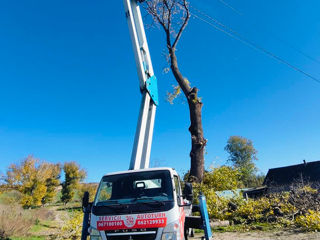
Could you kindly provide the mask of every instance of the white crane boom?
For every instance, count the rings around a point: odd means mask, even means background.
[[[132,153],[129,169],[132,170],[149,168],[150,156],[152,140],[154,125],[156,106],[158,103],[157,80],[154,74],[150,55],[146,37],[142,19],[140,10],[137,0],[123,0],[124,2],[126,16],[133,47],[138,76],[140,81],[140,89],[142,94],[142,98],[139,116]]]

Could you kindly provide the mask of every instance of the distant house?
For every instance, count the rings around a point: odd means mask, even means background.
[[[254,198],[259,197],[271,192],[276,192],[287,191],[291,189],[289,188],[295,184],[310,184],[312,187],[320,189],[320,161],[308,162],[305,161],[301,164],[288,166],[277,168],[270,168],[264,180],[262,187],[257,188],[248,190],[244,192],[244,196],[248,196],[250,198]]]
[[[301,164],[288,166],[284,167],[276,168],[269,169],[269,170],[266,176],[263,184],[270,188],[271,187],[288,187],[296,183],[302,183],[314,185],[316,188],[320,183],[320,161],[308,162],[305,161]]]

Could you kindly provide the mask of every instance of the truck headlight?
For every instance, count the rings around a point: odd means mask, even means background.
[[[174,221],[166,226],[163,231],[161,240],[180,240],[179,231],[179,223],[178,221]]]
[[[169,232],[171,233],[163,233],[162,236],[161,240],[176,240],[177,238],[176,234],[177,236],[177,234],[173,232]]]
[[[101,235],[100,237],[100,233],[97,229],[90,227],[89,230],[90,236],[90,240],[102,240]]]

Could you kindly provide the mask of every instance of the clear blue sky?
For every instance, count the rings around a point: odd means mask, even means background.
[[[52,162],[77,161],[88,173],[87,181],[98,181],[102,175],[111,171],[126,170],[129,164],[141,96],[139,90],[134,58],[121,0],[113,1],[96,1],[72,0],[43,1],[1,0],[0,6],[0,170],[3,174],[10,163],[19,161],[30,154],[40,159]],[[258,168],[265,174],[268,168],[300,163],[304,159],[311,161],[320,160],[320,84],[265,55],[218,31],[193,17],[179,45],[178,56],[182,73],[199,89],[204,103],[203,118],[205,136],[208,140],[206,159],[206,166],[225,164],[227,157],[224,147],[230,135],[240,135],[251,139],[258,152]],[[228,7],[218,0],[198,0],[190,2],[198,8],[217,18],[249,39],[278,55],[316,77],[320,79],[320,2],[316,0],[303,1],[297,0],[266,0],[262,1],[248,0],[244,1],[226,0],[235,10]],[[162,73],[166,63],[162,53],[165,48],[163,33],[156,29],[148,29],[147,34],[155,71],[159,81],[160,105],[157,112],[151,160],[151,166],[172,166],[181,172],[189,170],[190,137],[187,130],[189,123],[187,106],[181,97],[173,106],[166,102],[166,93],[175,82],[171,74]],[[307,57],[294,49],[304,52]]]

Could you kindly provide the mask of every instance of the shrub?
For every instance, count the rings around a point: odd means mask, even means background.
[[[320,231],[320,212],[318,211],[309,210],[307,214],[304,216],[302,215],[297,217],[295,220],[296,225],[301,227],[305,230],[310,231]]]
[[[265,198],[255,200],[251,199],[249,199],[246,201],[241,201],[236,210],[230,216],[235,219],[242,223],[246,223],[257,222],[266,221],[268,216],[274,213],[272,211],[270,208],[270,203],[269,199]]]
[[[198,198],[201,191],[206,197],[208,212],[210,218],[219,219],[219,220],[223,220],[227,217],[223,214],[227,211],[228,207],[228,200],[222,197],[219,197],[215,192],[215,190],[203,184],[194,184],[194,195],[195,203],[198,204]]]
[[[64,225],[61,230],[62,230],[58,239],[71,240],[75,240],[80,239],[81,235],[82,228],[83,214],[81,211],[75,211],[71,213],[70,219],[66,220]]]
[[[222,167],[212,168],[210,170],[205,172],[204,177],[203,184],[207,186],[209,188],[214,190],[215,191],[232,190],[236,189],[241,185],[240,178],[240,174],[239,170],[231,168],[232,167],[226,166],[220,166]]]
[[[289,202],[290,197],[290,193],[273,194],[257,199],[245,199],[240,195],[229,199],[218,196],[213,188],[211,188],[204,184],[195,185],[195,196],[197,201],[200,190],[206,197],[208,210],[210,218],[213,218],[221,220],[229,220],[237,224],[248,224],[256,222],[276,222],[280,224],[288,226],[290,222],[294,219],[294,215],[297,211],[296,207]]]
[[[0,196],[0,203],[7,205],[11,204],[15,204],[21,201],[22,197],[22,195],[19,191],[13,190],[5,192],[3,192]]]
[[[206,197],[208,209],[209,216],[212,218],[223,220],[227,219],[229,216],[227,212],[228,208],[228,204],[229,200],[219,196],[216,193],[216,191],[230,190],[235,190],[241,185],[239,171],[230,167],[226,166],[220,166],[222,167],[212,168],[208,171],[206,171],[204,175],[204,179],[202,184],[194,184],[194,197],[197,204],[199,193],[202,192]]]
[[[6,239],[12,236],[23,236],[27,235],[27,234],[34,222],[34,219],[30,213],[22,209],[20,206],[16,205],[0,205],[0,239]]]
[[[237,170],[225,166],[218,168],[214,168],[205,173],[203,184],[194,184],[194,190],[195,204],[197,204],[200,191],[206,196],[208,212],[211,219],[228,220],[236,224],[240,224],[273,223],[273,225],[278,227],[299,226],[306,230],[320,231],[320,194],[319,190],[313,188],[309,185],[304,183],[296,183],[289,187],[291,191],[283,192],[284,188],[278,187],[270,189],[271,193],[260,198],[256,199],[245,199],[241,196],[235,194],[236,197],[231,198],[225,198],[217,194],[218,191],[227,190],[235,190],[240,183]]]
[[[36,217],[36,220],[46,220],[44,221],[49,220],[54,220],[55,218],[55,212],[52,210],[50,210],[46,208],[39,208],[37,209],[33,209],[32,212],[33,216]]]

